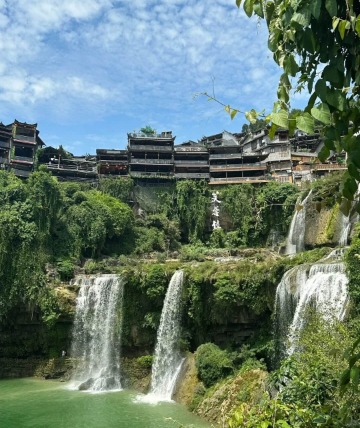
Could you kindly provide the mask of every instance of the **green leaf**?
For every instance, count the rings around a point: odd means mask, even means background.
[[[342,193],[346,199],[353,200],[353,196],[354,196],[357,190],[357,185],[356,180],[352,177],[348,177],[343,183]]]
[[[232,109],[230,114],[231,120],[233,120],[237,114],[238,112],[238,110],[234,109]]]
[[[270,139],[274,139],[276,130],[278,129],[278,126],[274,123],[272,123],[272,124],[269,131],[269,135]],[[271,116],[273,114],[272,112]]]
[[[315,91],[311,96],[308,101],[308,104],[305,110],[308,111],[312,110],[311,109],[314,105],[317,98],[317,95]]]
[[[357,389],[358,389],[360,373],[360,367],[358,366],[353,366],[350,373],[350,377],[354,388]]]
[[[306,8],[307,9],[302,9],[301,12],[296,12],[292,17],[291,22],[297,23],[298,24],[302,27],[306,27],[309,25],[311,17],[311,12],[310,10]]]
[[[351,176],[357,180],[360,181],[360,175],[359,170],[354,163],[350,162],[348,165],[348,171]]]
[[[238,8],[242,5],[241,4],[242,0],[236,0],[236,4]]]
[[[326,101],[326,97],[328,89],[326,85],[326,81],[324,79],[320,79],[316,82],[315,87],[315,92],[320,99],[324,102]]]
[[[251,17],[253,12],[253,8],[254,0],[245,0],[244,5],[244,10],[247,16],[250,17]]]
[[[308,113],[306,112],[301,115],[299,115],[296,119],[296,125],[298,129],[303,131],[307,133],[308,134],[313,134],[314,132],[314,118]]]
[[[327,90],[326,98],[326,102],[334,107],[338,110],[340,111],[344,111],[346,107],[346,97],[344,93],[342,91],[333,89],[328,89],[330,90]]]
[[[271,113],[271,119],[272,123],[276,125],[284,128],[288,128],[288,113],[287,111],[282,109],[279,112]]]
[[[317,120],[327,125],[331,123],[331,115],[330,110],[327,104],[323,103],[316,108],[315,107],[311,109],[311,115]]]
[[[266,2],[265,9],[266,14],[265,15],[266,21],[268,26],[269,26],[274,12],[275,10],[275,4],[272,2]]]
[[[296,128],[296,119],[289,119],[288,123],[289,133],[290,136],[293,136]]]
[[[296,62],[293,55],[289,55],[285,57],[284,62],[284,70],[287,74],[292,76],[294,77],[299,70],[298,64]]]
[[[303,35],[303,43],[304,47],[307,51],[311,53],[315,53],[316,49],[316,40],[314,36],[314,34],[311,28],[306,28]]]
[[[326,0],[325,3],[325,7],[329,14],[331,18],[332,18],[337,15],[337,0]]]
[[[330,64],[325,67],[323,71],[322,76],[326,81],[337,84],[341,83],[342,77],[342,75],[335,64]]]
[[[285,102],[283,103],[287,103],[289,100],[288,88],[284,84],[280,83],[278,87],[277,95],[279,100]]]
[[[340,32],[341,39],[344,39],[345,36],[346,26],[347,21],[345,20],[341,20],[341,21],[338,26],[339,34]]]
[[[268,40],[268,47],[271,52],[276,52],[278,48],[278,41],[281,34],[280,30],[274,30],[274,31],[270,33]]]
[[[335,30],[339,23],[340,22],[340,18],[334,16],[333,18],[332,25],[333,30]]]
[[[322,0],[312,0],[310,3],[310,9],[311,13],[315,19],[318,19],[320,17],[320,13],[321,9]]]
[[[318,152],[318,157],[321,162],[325,162],[328,158],[330,155],[330,149],[324,145],[321,149],[319,153]]]
[[[245,116],[248,121],[253,124],[256,123],[257,117],[258,117],[258,113],[253,109],[245,113]]]
[[[356,20],[355,26],[355,30],[360,38],[360,16],[359,14]]]
[[[255,0],[255,2],[253,6],[253,10],[255,14],[262,18],[264,18],[264,14],[263,1],[261,0]]]

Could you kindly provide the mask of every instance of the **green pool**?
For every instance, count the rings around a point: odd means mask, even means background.
[[[210,425],[188,412],[183,406],[173,403],[162,403],[153,405],[136,402],[136,393],[127,391],[94,394],[66,389],[66,384],[58,382],[33,379],[0,380],[0,427],[7,428],[108,428],[116,427],[133,428],[174,428],[185,427],[204,428]]]

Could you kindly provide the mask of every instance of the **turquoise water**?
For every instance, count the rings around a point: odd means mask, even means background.
[[[65,384],[59,382],[34,379],[0,380],[0,428],[7,428],[123,428],[177,428],[184,427],[205,428],[211,426],[188,412],[183,406],[173,403],[162,403],[155,405],[133,402],[136,398],[136,393],[125,391],[97,394],[92,394],[84,392],[67,390]]]

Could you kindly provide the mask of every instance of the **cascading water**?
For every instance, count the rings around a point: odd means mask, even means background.
[[[310,190],[308,194],[301,202],[297,204],[296,210],[292,219],[287,240],[285,254],[290,255],[295,254],[299,252],[304,251],[305,247],[304,244],[305,230],[306,208],[307,203],[312,191]]]
[[[157,341],[152,369],[152,376],[150,392],[144,401],[154,402],[163,401],[171,401],[172,396],[181,367],[183,360],[180,353],[179,344],[181,329],[180,320],[181,322],[181,300],[183,280],[183,271],[177,270],[173,275],[170,281],[163,306],[160,323],[157,335]]]
[[[343,247],[347,245],[348,243],[348,239],[350,232],[351,226],[352,226],[350,218],[350,213],[347,217],[345,214],[341,213],[340,221],[341,223],[341,228],[339,242],[339,246]]]
[[[339,257],[339,251],[337,250],[328,256],[312,266],[308,265],[303,265],[297,266],[285,273],[277,288],[276,295],[276,305],[275,309],[276,317],[276,332],[277,340],[279,340],[278,353],[283,353],[292,354],[296,349],[297,341],[305,323],[307,308],[312,307],[323,316],[324,319],[330,320],[334,318],[340,320],[344,319],[346,311],[348,299],[348,294],[347,287],[348,281],[345,271],[345,267],[344,263],[333,259]],[[287,347],[284,343],[287,337],[289,343]]]
[[[120,374],[120,350],[122,315],[123,281],[118,275],[102,275],[100,276],[79,276],[75,278],[74,285],[80,286],[77,302],[72,341],[71,356],[77,358],[78,362],[73,375],[73,386],[82,390],[98,391],[115,390],[121,389]]]

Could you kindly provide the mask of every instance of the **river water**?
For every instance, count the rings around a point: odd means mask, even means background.
[[[75,391],[66,389],[66,384],[54,381],[26,378],[28,379],[0,380],[0,426],[6,428],[159,428],[205,428],[211,426],[189,412],[181,405],[174,403],[163,403],[152,405],[136,402],[137,393],[124,390],[119,392],[95,393]]]

